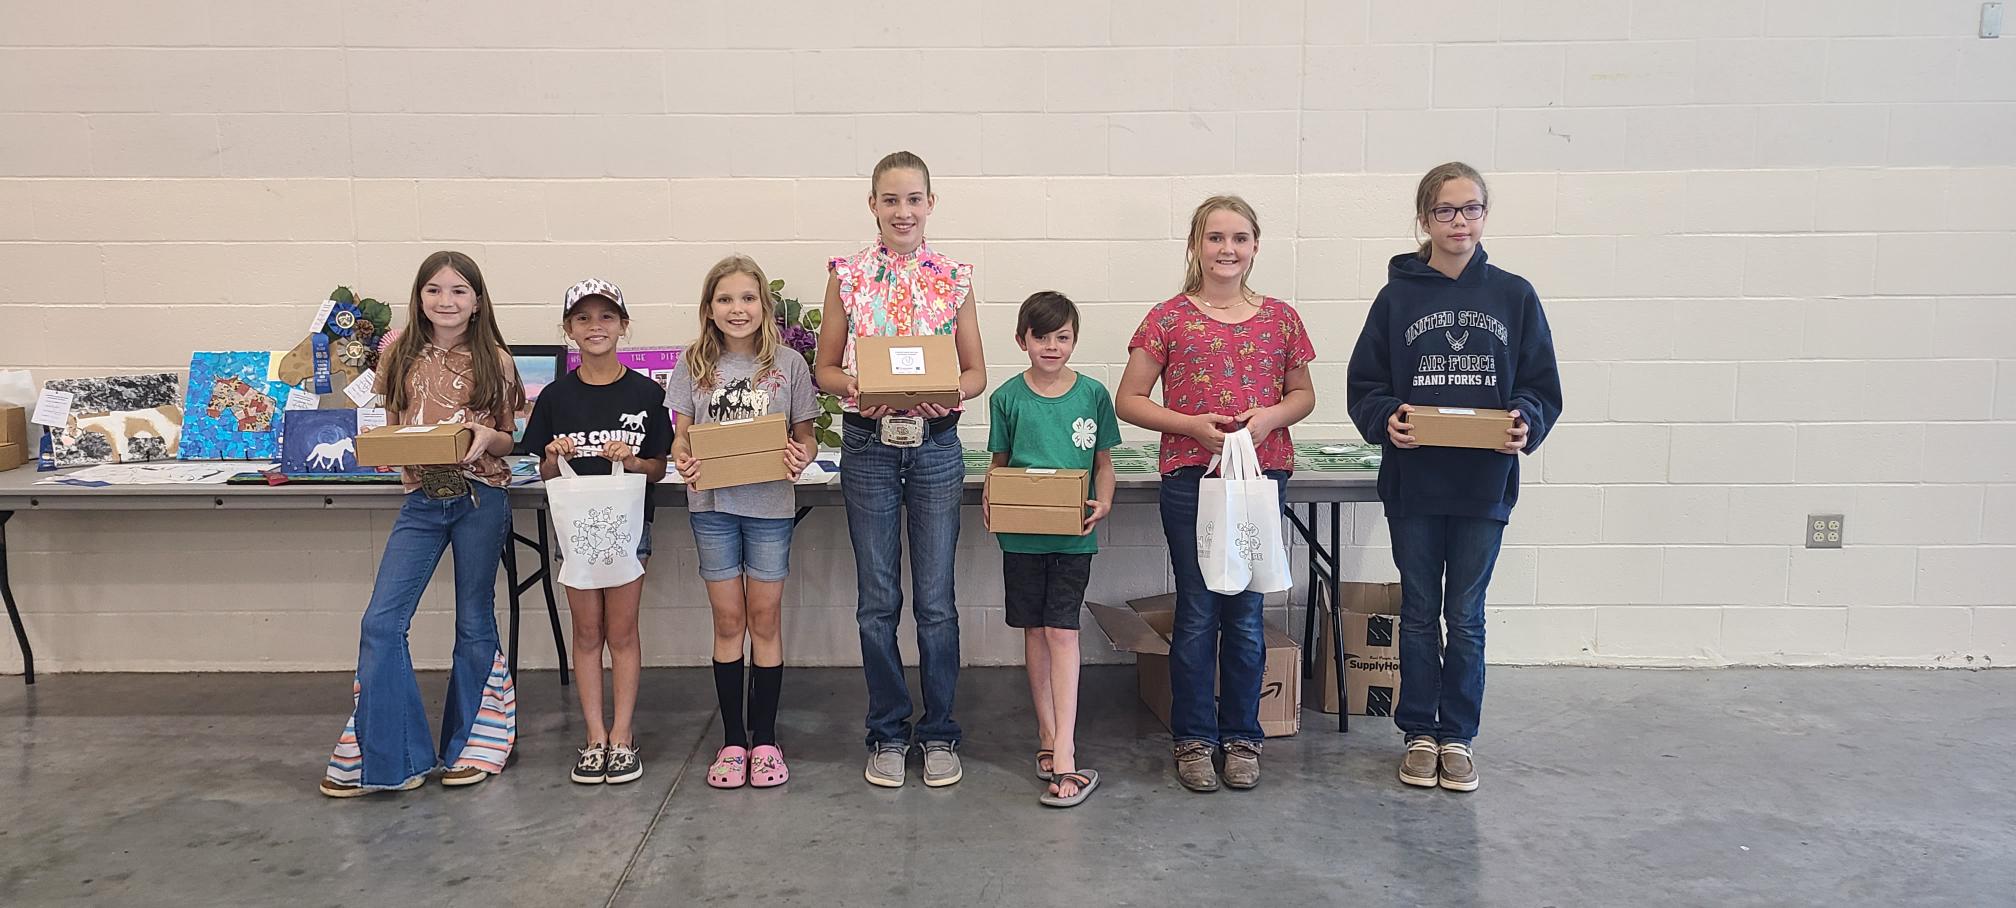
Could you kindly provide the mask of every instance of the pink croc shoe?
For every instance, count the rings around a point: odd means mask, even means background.
[[[725,746],[718,751],[716,758],[708,771],[707,784],[718,789],[732,789],[741,787],[746,783],[748,750],[738,746]]]
[[[750,786],[760,788],[776,787],[785,784],[790,777],[780,749],[773,745],[759,745],[751,751],[750,764]]]

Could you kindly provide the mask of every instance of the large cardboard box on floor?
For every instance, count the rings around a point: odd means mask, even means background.
[[[1347,705],[1352,716],[1392,716],[1400,686],[1398,632],[1402,585],[1395,583],[1365,583],[1349,582],[1341,584],[1340,597]],[[1335,660],[1332,655],[1331,622],[1327,613],[1322,618],[1317,646],[1317,677],[1322,712],[1335,714],[1338,708]]]
[[[989,509],[989,528],[991,532],[1073,536],[1084,536],[1085,502],[1089,499],[1090,475],[1087,470],[996,467],[989,470],[985,480]]]
[[[1144,704],[1168,727],[1172,698],[1169,673],[1170,636],[1173,631],[1175,595],[1169,594],[1130,601],[1128,609],[1087,601],[1097,623],[1117,650],[1135,653],[1139,691]],[[1268,623],[1264,627],[1266,648],[1259,713],[1261,729],[1266,737],[1292,736],[1299,731],[1301,716],[1301,670],[1300,647],[1284,632]]]
[[[446,423],[435,425],[409,426],[387,425],[357,435],[355,445],[357,463],[361,466],[427,466],[459,463],[473,442],[474,432],[468,425],[460,423]]]
[[[689,440],[694,458],[700,462],[699,478],[691,486],[700,491],[789,479],[790,475],[784,456],[789,434],[788,418],[782,414],[772,414],[751,419],[695,425],[689,429]]]
[[[883,406],[906,410],[928,403],[950,408],[960,405],[960,365],[953,335],[856,337],[857,405],[861,409]]]
[[[1412,435],[1419,444],[1426,446],[1472,448],[1494,450],[1502,447],[1508,439],[1507,432],[1515,425],[1509,411],[1501,409],[1417,406],[1404,420],[1413,426]]]

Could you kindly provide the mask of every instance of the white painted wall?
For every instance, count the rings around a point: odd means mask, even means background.
[[[1014,372],[1013,305],[1033,289],[1060,288],[1087,305],[1082,368],[1111,384],[1139,316],[1177,283],[1188,208],[1209,192],[1239,191],[1257,204],[1265,233],[1256,286],[1296,302],[1315,333],[1320,404],[1302,437],[1346,437],[1344,362],[1387,256],[1408,247],[1410,187],[1427,166],[1461,157],[1493,177],[1492,260],[1533,280],[1549,306],[1567,382],[1567,420],[1536,458],[1491,591],[1491,657],[1516,662],[2007,664],[2016,660],[2016,286],[2008,266],[2016,206],[2016,39],[1978,40],[1972,0],[1501,0],[1444,4],[1437,19],[1400,0],[1060,0],[862,4],[611,0],[562,14],[529,2],[0,2],[0,364],[50,377],[185,366],[189,350],[290,347],[307,303],[338,283],[398,299],[425,253],[452,245],[481,260],[517,341],[553,341],[553,298],[580,276],[607,276],[627,290],[640,343],[688,338],[700,273],[723,252],[746,251],[807,295],[823,283],[823,260],[867,241],[866,171],[882,152],[907,146],[934,164],[941,206],[931,229],[942,250],[975,263],[994,378]],[[344,668],[389,515],[33,515],[11,525],[15,585],[50,670]],[[843,520],[819,514],[797,548],[788,644],[800,664],[857,660]],[[708,620],[679,511],[665,511],[643,625],[652,662],[700,662]],[[1020,647],[1001,623],[998,557],[970,518],[960,591],[969,659],[1013,662]],[[1117,513],[1093,581],[1112,600],[1168,588],[1153,509]],[[1352,514],[1347,564],[1361,580],[1394,577],[1376,505]],[[421,656],[446,655],[448,595],[435,589],[414,635]],[[1846,512],[1847,549],[1799,548],[1804,514]],[[551,664],[529,622],[527,665]],[[0,671],[19,670],[14,648],[0,645]]]

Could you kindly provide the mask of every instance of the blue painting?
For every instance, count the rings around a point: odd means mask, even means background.
[[[268,351],[244,352],[197,352],[192,355],[184,414],[180,458],[187,460],[245,459],[269,460],[277,456],[280,415],[289,387],[274,372],[282,356]]]
[[[358,433],[357,410],[351,409],[285,411],[282,415],[280,464],[283,472],[290,476],[376,473],[375,468],[357,465],[354,440]]]

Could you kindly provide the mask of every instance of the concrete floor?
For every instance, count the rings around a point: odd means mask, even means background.
[[[1299,737],[1268,741],[1260,790],[1193,795],[1178,788],[1168,767],[1168,735],[1136,701],[1131,667],[1087,668],[1081,761],[1106,775],[1092,801],[1070,812],[1039,808],[1029,765],[1032,721],[1019,669],[969,669],[961,679],[960,717],[968,729],[965,781],[946,790],[871,788],[860,779],[862,686],[854,670],[795,670],[787,677],[783,731],[795,778],[785,790],[715,792],[700,778],[719,738],[705,670],[651,670],[641,702],[647,777],[630,787],[576,787],[565,776],[579,732],[570,693],[546,672],[520,678],[520,755],[507,774],[470,790],[425,789],[340,803],[319,797],[313,784],[349,704],[347,677],[327,675],[53,675],[31,689],[0,677],[0,905],[932,905],[1992,905],[2016,899],[2016,672],[1809,670],[1652,671],[1495,668],[1478,758],[1484,786],[1471,796],[1402,788],[1393,777],[1400,741],[1388,722],[1362,719],[1347,736],[1312,711]]]

